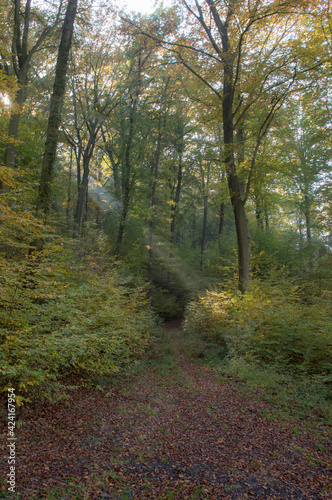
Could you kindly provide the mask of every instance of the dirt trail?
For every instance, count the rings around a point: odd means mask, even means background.
[[[124,384],[107,396],[99,390],[82,390],[76,393],[70,407],[34,404],[25,410],[24,423],[19,432],[18,490],[23,494],[18,498],[82,499],[99,498],[126,499],[248,499],[332,499],[331,480],[331,469],[325,464],[328,458],[327,454],[318,452],[312,439],[307,436],[293,434],[292,427],[285,428],[261,415],[266,405],[258,399],[248,399],[235,381],[218,381],[215,372],[188,360],[179,349],[175,335],[169,364],[152,354],[147,366],[130,385]],[[169,327],[169,335],[174,335]]]

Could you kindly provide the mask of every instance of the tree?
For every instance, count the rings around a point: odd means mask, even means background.
[[[150,284],[153,284],[154,250],[154,244],[156,217],[156,205],[157,201],[156,194],[161,158],[165,141],[165,131],[167,123],[168,114],[170,103],[170,98],[168,90],[170,82],[170,76],[166,76],[162,78],[161,87],[161,94],[159,100],[159,108],[157,112],[157,124],[156,131],[155,150],[151,167],[151,187],[150,210],[149,236],[148,255],[149,253],[148,264],[148,277]]]
[[[10,65],[16,76],[18,85],[15,97],[14,110],[10,118],[8,137],[8,141],[5,154],[5,164],[7,168],[14,168],[15,164],[15,143],[17,138],[22,106],[26,99],[29,79],[29,72],[32,61],[38,51],[42,49],[44,43],[51,35],[59,23],[61,14],[62,0],[60,2],[56,13],[47,14],[37,8],[31,9],[31,0],[26,0],[24,12],[21,7],[21,0],[13,0],[13,6],[12,53],[12,64],[8,62],[3,54],[0,54],[7,67],[7,72],[10,72]],[[33,33],[31,37],[31,30]]]
[[[66,13],[62,29],[62,35],[58,53],[55,76],[51,101],[44,155],[39,188],[39,194],[37,204],[37,210],[42,210],[46,215],[49,211],[50,207],[51,191],[56,154],[58,139],[58,133],[60,124],[62,108],[66,84],[66,77],[69,55],[72,39],[77,6],[77,0],[68,0]]]
[[[84,208],[88,198],[88,187],[90,172],[90,163],[99,139],[102,135],[103,127],[113,111],[119,103],[116,89],[112,92],[113,74],[113,56],[110,45],[103,39],[98,40],[94,39],[84,42],[79,55],[76,50],[75,59],[71,64],[70,93],[70,101],[67,106],[68,111],[64,125],[65,137],[73,149],[76,161],[77,185],[78,194],[74,218],[75,228],[75,234],[82,234],[84,213]]]
[[[248,289],[250,253],[250,235],[245,205],[249,195],[251,182],[260,147],[274,116],[297,79],[311,68],[315,68],[321,64],[320,58],[310,56],[299,58],[299,53],[303,54],[303,47],[299,48],[291,41],[298,35],[294,21],[296,17],[296,9],[300,12],[301,3],[291,0],[282,2],[257,0],[253,2],[243,3],[235,0],[220,2],[211,0],[188,2],[184,0],[182,4],[191,17],[185,31],[179,35],[177,40],[158,40],[171,50],[178,62],[182,64],[205,86],[217,97],[221,111],[219,118],[223,129],[223,158],[236,228],[238,248],[238,288],[243,293]],[[243,119],[255,105],[261,110],[258,121],[250,161],[247,161],[248,168],[246,180],[239,175],[239,156],[235,136],[236,129]],[[142,26],[132,23],[140,32],[155,39],[159,38]]]
[[[305,236],[308,243],[312,241],[312,232],[316,225],[315,221],[320,202],[319,195],[326,185],[331,166],[329,161],[331,153],[331,133],[327,125],[330,121],[329,98],[323,90],[312,88],[309,94],[297,95],[291,101],[292,111],[295,117],[291,123],[287,118],[286,112],[282,116],[282,122],[280,117],[278,130],[274,132],[278,140],[280,168],[288,185],[286,188],[293,200],[293,209],[298,213],[300,232],[302,232],[302,221],[304,221]],[[320,87],[322,82],[317,83],[316,87]]]

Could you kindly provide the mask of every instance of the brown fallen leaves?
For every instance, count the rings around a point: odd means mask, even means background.
[[[313,436],[292,433],[292,425],[286,428],[260,414],[267,405],[252,395],[243,395],[236,381],[218,383],[212,370],[188,361],[178,350],[176,365],[170,370],[161,370],[157,359],[132,381],[112,390],[108,398],[101,390],[81,389],[70,399],[70,406],[36,402],[25,408],[22,417],[23,425],[17,432],[17,491],[22,499],[43,498],[58,499],[123,499],[127,498],[174,499],[331,499],[331,469],[328,465],[328,454],[316,450]],[[1,463],[2,477],[0,498],[7,498],[5,480],[7,465],[5,458]],[[6,451],[6,428],[2,421],[1,450]]]

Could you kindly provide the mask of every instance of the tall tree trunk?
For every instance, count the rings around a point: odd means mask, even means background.
[[[112,169],[113,173],[114,191],[114,195],[116,200],[119,201],[121,197],[121,189],[119,171],[119,164],[114,158],[113,151],[111,147],[105,143],[105,149],[108,156],[111,162]]]
[[[311,218],[310,203],[310,199],[308,194],[307,191],[304,195],[305,216],[306,226],[306,230],[307,240],[310,244],[312,238],[311,233]]]
[[[97,131],[94,123],[90,123],[90,128],[89,126],[90,134],[89,140],[84,149],[82,162],[83,164],[83,175],[82,180],[79,174],[77,180],[78,196],[77,200],[75,213],[74,218],[74,231],[75,232],[82,236],[84,214],[87,210],[88,192],[88,187],[90,170],[89,166],[94,151]],[[80,172],[80,168],[78,168],[78,172]]]
[[[183,170],[183,166],[182,159],[184,148],[184,139],[182,134],[180,145],[179,143],[178,147],[178,151],[179,157],[178,164],[177,179],[175,192],[174,197],[172,201],[173,203],[171,207],[171,213],[170,220],[171,218],[170,227],[170,242],[172,246],[175,241],[175,229],[176,225],[175,221],[178,210],[178,206],[179,204],[182,185]]]
[[[256,190],[255,191],[254,195],[255,205],[255,213],[257,225],[258,229],[262,230],[264,229],[263,218],[263,212],[261,204],[260,197]]]
[[[248,290],[249,278],[250,240],[249,226],[246,212],[243,200],[241,194],[241,187],[236,170],[234,155],[234,131],[232,106],[233,98],[233,89],[232,85],[233,73],[232,65],[225,63],[224,68],[224,74],[223,115],[223,128],[225,155],[224,159],[226,170],[229,192],[235,220],[238,250],[238,288],[240,292],[244,293]]]
[[[162,119],[161,110],[160,110],[158,122],[158,134],[156,150],[154,166],[153,171],[153,179],[151,189],[151,201],[150,206],[151,214],[149,232],[149,238],[148,261],[148,279],[151,285],[153,284],[154,241],[155,222],[156,200],[156,193],[158,174],[162,143]]]
[[[222,238],[224,230],[225,216],[225,203],[221,198],[219,208],[219,212],[218,216],[219,220],[218,229],[218,244],[219,252],[221,255],[222,247]],[[223,197],[222,196],[222,185],[225,179],[226,172],[222,171],[221,173],[220,184],[221,182],[220,191],[220,197]]]
[[[132,142],[134,135],[134,117],[138,99],[138,94],[135,99],[132,101],[132,105],[130,110],[129,121],[129,131],[126,148],[125,154],[125,158],[123,167],[122,172],[122,210],[119,227],[117,239],[114,251],[116,255],[120,253],[122,243],[129,209],[130,201],[131,181],[130,183],[131,173],[131,150]]]
[[[75,233],[81,236],[83,227],[83,218],[85,205],[87,197],[88,184],[89,178],[89,166],[85,165],[83,169],[83,178],[81,183],[78,187],[78,196],[77,200],[75,213],[74,217]]]
[[[238,252],[238,288],[240,292],[244,293],[248,290],[249,280],[250,240],[249,226],[245,206],[245,199],[241,194],[241,186],[237,173],[235,163],[234,132],[234,124],[233,105],[235,88],[234,83],[234,64],[235,58],[240,56],[234,50],[232,53],[228,31],[230,18],[233,14],[234,2],[233,0],[228,3],[228,10],[225,22],[221,20],[214,0],[204,0],[209,7],[210,12],[221,39],[222,51],[218,46],[212,36],[211,30],[203,19],[201,10],[199,19],[210,39],[212,38],[214,47],[223,61],[223,87],[222,102],[224,153],[224,160],[229,191],[235,222],[237,238]]]
[[[26,92],[27,78],[28,66],[24,71],[25,74],[20,76],[19,81],[20,87],[16,94],[15,101],[15,107],[18,111],[11,115],[10,119],[8,135],[8,142],[6,147],[5,158],[5,166],[8,168],[15,168],[16,145],[16,141],[18,136],[19,123],[21,114],[20,111],[22,106],[26,99]]]
[[[238,288],[241,293],[245,293],[248,289],[249,281],[250,239],[249,226],[244,202],[241,193],[241,185],[236,170],[234,152],[234,129],[233,106],[234,95],[233,78],[233,72],[234,56],[230,51],[230,45],[226,23],[221,28],[222,42],[224,58],[223,93],[222,103],[223,119],[224,159],[230,197],[234,215],[236,229],[238,250]],[[216,11],[212,1],[208,0],[213,15],[216,16]],[[218,20],[220,21],[219,15]]]
[[[51,196],[51,189],[54,172],[58,139],[58,134],[61,118],[62,107],[66,84],[66,76],[68,63],[68,59],[71,45],[78,0],[68,0],[67,8],[63,25],[61,40],[58,52],[55,77],[51,101],[44,155],[39,188],[39,194],[37,204],[37,210],[42,210],[45,214],[49,212]]]
[[[208,189],[208,185],[204,185],[204,199],[203,220],[203,227],[202,232],[201,247],[200,268],[200,269],[203,274],[204,270],[204,256],[206,241],[207,229],[207,225],[208,203],[208,195],[207,191]]]
[[[169,255],[170,265],[168,270],[167,277],[168,288],[171,288],[172,275],[171,270],[171,262],[174,256],[174,249],[173,247],[176,240],[176,217],[179,209],[179,205],[182,186],[183,168],[184,137],[184,128],[182,124],[180,126],[180,134],[176,145],[176,149],[178,154],[178,161],[177,176],[174,196],[171,197],[172,201],[170,219],[170,251]],[[172,196],[174,191],[172,189]]]
[[[21,4],[20,0],[14,0],[14,21],[13,30],[12,49],[14,64],[14,68],[19,86],[18,90],[15,97],[15,110],[10,119],[8,135],[8,141],[5,154],[5,166],[11,168],[15,168],[15,143],[17,139],[20,117],[21,108],[26,98],[26,89],[28,81],[28,73],[31,56],[30,58],[28,51],[28,38],[30,18],[31,0],[26,0],[25,11],[23,15],[24,23],[22,38],[21,37]]]
[[[114,251],[115,255],[119,255],[124,235],[127,217],[128,216],[130,200],[130,185],[128,185],[125,190],[125,192],[123,198],[123,202],[121,217],[119,226],[118,235]]]
[[[196,212],[194,211],[192,220],[191,229],[192,241],[191,245],[192,249],[196,250]]]
[[[303,238],[303,234],[302,229],[303,229],[302,222],[302,217],[303,216],[299,215],[298,224],[298,229],[300,237],[300,247],[302,247]]]
[[[218,238],[219,252],[221,252],[221,245],[223,232],[224,228],[225,212],[225,203],[223,202],[221,202],[219,208],[219,217],[218,234]]]
[[[73,149],[71,146],[70,153],[70,161],[68,177],[68,189],[67,194],[66,215],[66,226],[68,234],[69,234],[70,224],[70,214],[71,194],[71,189],[72,171],[73,153]]]
[[[265,230],[267,231],[269,228],[269,216],[268,212],[266,208],[264,208],[264,212],[265,224]]]

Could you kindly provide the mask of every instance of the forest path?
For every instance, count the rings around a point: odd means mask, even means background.
[[[328,454],[316,451],[314,438],[303,434],[296,434],[291,424],[287,429],[269,418],[266,404],[253,394],[244,393],[244,386],[231,379],[219,381],[215,371],[188,359],[181,348],[181,336],[176,323],[168,326],[169,345],[160,356],[158,344],[154,347],[144,367],[129,383],[124,382],[107,394],[97,389],[84,389],[76,392],[69,406],[34,403],[25,410],[22,427],[18,432],[19,463],[17,469],[17,491],[22,493],[18,498],[73,499],[199,499],[332,499],[331,482],[331,470],[325,464]]]

